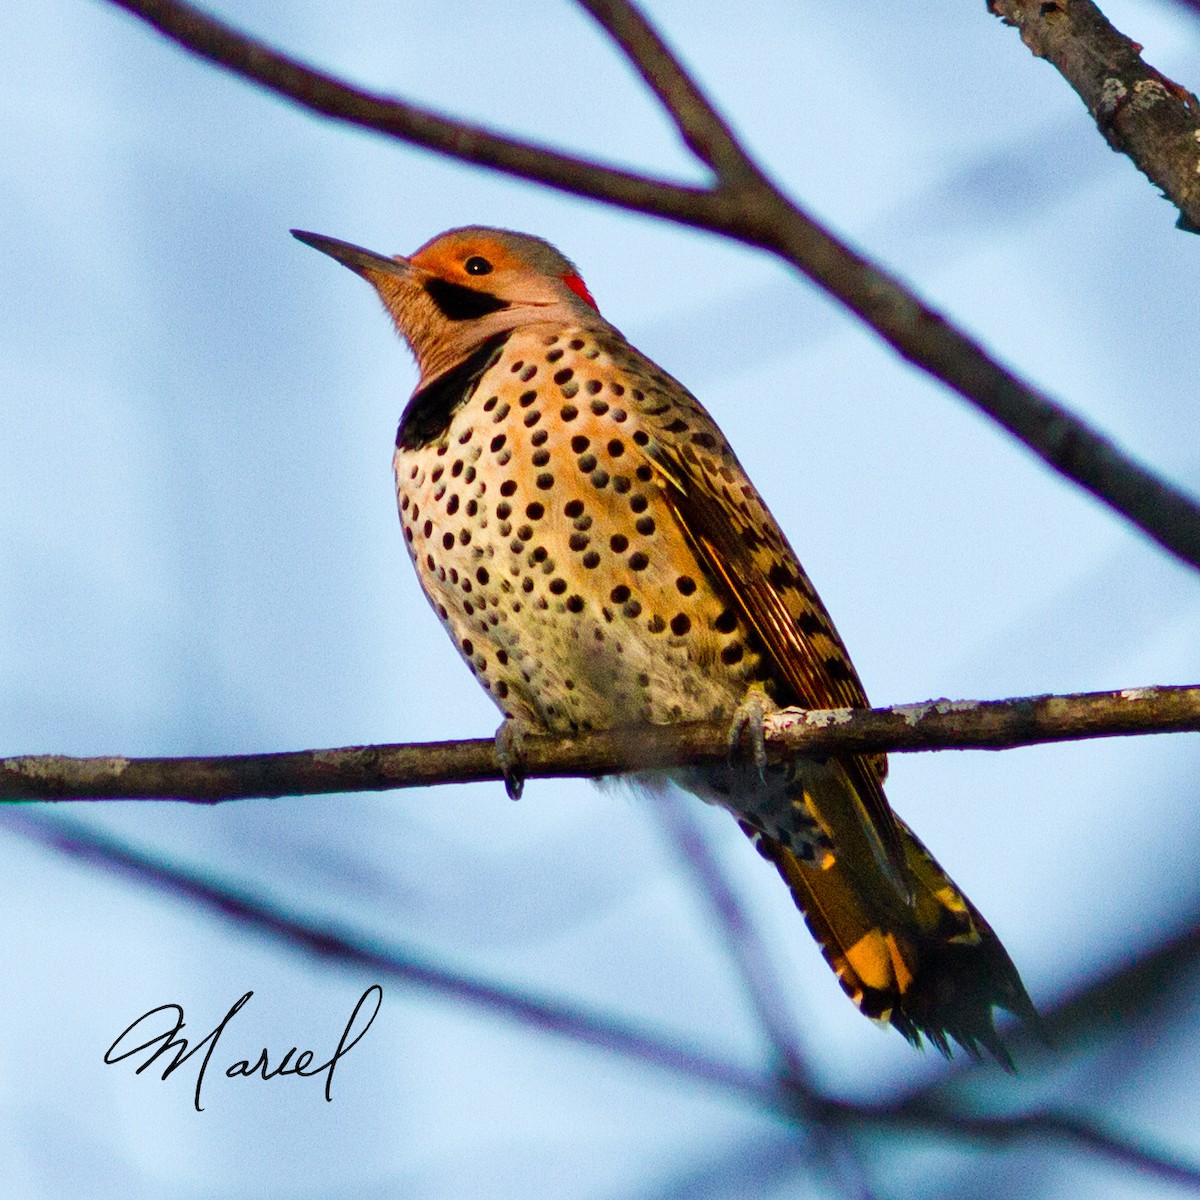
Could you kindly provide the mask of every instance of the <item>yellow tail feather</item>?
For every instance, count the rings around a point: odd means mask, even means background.
[[[893,889],[887,903],[878,898],[887,891],[878,862],[872,857],[829,854],[820,865],[807,865],[779,843],[742,822],[761,854],[778,868],[843,989],[866,1016],[889,1023],[915,1046],[924,1037],[948,1056],[951,1038],[977,1059],[985,1048],[1010,1072],[1013,1063],[995,1028],[993,1009],[999,1007],[1036,1026],[1038,1017],[1010,958],[990,926],[903,822],[899,826],[911,895],[902,896]]]

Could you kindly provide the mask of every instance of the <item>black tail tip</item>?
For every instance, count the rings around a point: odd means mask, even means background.
[[[890,1022],[914,1047],[926,1040],[950,1059],[955,1044],[977,1062],[989,1055],[1008,1073],[1017,1073],[1013,1057],[995,1025],[996,1008],[1010,1013],[1038,1042],[1047,1043],[1045,1028],[1012,963],[997,940],[992,942],[989,964],[981,961],[978,945],[959,962],[954,954],[945,955],[940,970],[931,970],[891,1013]]]

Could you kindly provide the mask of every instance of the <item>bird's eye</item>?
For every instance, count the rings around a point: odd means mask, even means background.
[[[477,255],[468,258],[464,265],[465,270],[467,274],[472,275],[479,276],[488,274],[492,272],[493,268],[492,264],[483,257]]]

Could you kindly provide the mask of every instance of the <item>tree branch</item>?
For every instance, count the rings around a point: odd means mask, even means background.
[[[398,100],[387,99],[356,89],[273,50],[179,0],[109,0],[136,15],[185,48],[311,110],[470,162],[566,191],[714,232],[770,251],[789,262],[871,326],[906,359],[947,384],[1014,435],[1055,470],[1090,492],[1185,562],[1200,569],[1200,506],[1183,492],[1155,476],[1074,415],[1013,374],[897,280],[842,243],[769,183],[665,44],[628,0],[581,0],[648,81],[693,151],[719,175],[712,189],[695,188],[603,166],[465,124]]]
[[[210,803],[236,799],[383,790],[503,779],[492,738],[465,741],[373,746],[217,757],[157,758],[30,756],[0,759],[0,800],[55,800],[116,799],[183,800]],[[997,749],[1087,738],[1200,730],[1200,686],[1130,688],[1113,692],[986,701],[937,700],[882,709],[782,710],[767,717],[765,735],[768,754],[775,761],[791,756],[945,749]],[[528,734],[524,740],[524,773],[529,777],[599,776],[690,763],[727,761],[728,724],[719,721],[668,726],[640,726],[559,737]]]
[[[702,90],[637,7],[627,0],[578,0],[579,4],[590,13],[608,36],[618,45],[675,124],[686,145],[699,160],[710,167],[721,182],[728,183],[739,178],[764,182],[762,175],[729,127],[705,96]]]
[[[137,16],[189,52],[323,116],[381,133],[451,158],[624,207],[704,226],[704,215],[714,208],[712,192],[599,164],[448,117],[396,98],[377,95],[350,85],[276,51],[180,0],[109,0]]]
[[[1050,61],[1084,102],[1110,147],[1127,156],[1179,208],[1179,227],[1200,234],[1200,100],[1149,65],[1141,57],[1141,46],[1114,28],[1091,0],[989,0],[989,10],[1020,32],[1021,39],[1035,56]]]

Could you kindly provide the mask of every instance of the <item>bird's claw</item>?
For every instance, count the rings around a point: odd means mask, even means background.
[[[777,708],[760,684],[752,684],[734,713],[728,736],[728,748],[731,758],[740,750],[744,737],[748,740],[751,757],[760,777],[764,782],[768,762],[765,741],[765,716]]]
[[[494,751],[497,762],[501,770],[506,792],[510,799],[517,800],[521,797],[525,781],[526,754],[525,731],[523,724],[512,718],[506,718],[496,732],[494,740]]]

